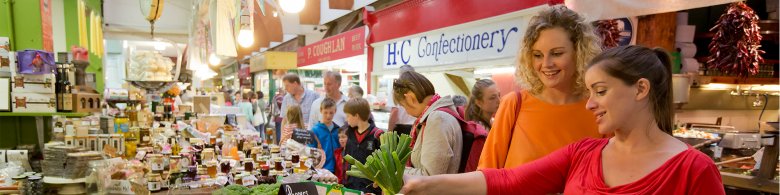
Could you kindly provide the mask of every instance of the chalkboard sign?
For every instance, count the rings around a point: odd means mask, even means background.
[[[279,190],[278,195],[318,195],[317,189],[315,184],[312,182],[302,182],[298,183],[294,183],[284,184],[281,185]]]
[[[236,115],[234,114],[228,114],[227,113],[226,118],[225,124],[230,125],[237,126],[238,123],[237,122]]]
[[[309,145],[310,143],[317,144],[317,143],[314,136],[315,136],[313,132],[309,130],[297,128],[295,128],[292,133],[291,138],[295,141],[305,145]]]

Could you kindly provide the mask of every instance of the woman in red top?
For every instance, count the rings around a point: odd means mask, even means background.
[[[423,177],[407,177],[401,193],[408,194],[547,194],[551,193],[578,194],[701,194],[714,195],[725,194],[719,171],[709,157],[671,136],[672,126],[672,101],[670,63],[668,54],[661,50],[654,50],[640,46],[624,46],[607,50],[592,60],[585,75],[585,83],[591,93],[586,108],[594,113],[600,134],[615,134],[612,138],[582,140],[528,164],[510,169],[488,169],[464,174]]]

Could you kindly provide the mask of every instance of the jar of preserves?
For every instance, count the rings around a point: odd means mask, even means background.
[[[147,176],[147,189],[151,192],[158,192],[161,190],[161,186],[162,178],[160,174],[156,173],[152,173]]]

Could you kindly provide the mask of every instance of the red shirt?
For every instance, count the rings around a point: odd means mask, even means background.
[[[334,176],[335,174],[338,179],[338,183],[343,184],[346,172],[344,169],[349,167],[345,167],[345,162],[343,159],[342,153],[344,148],[342,147],[338,147],[334,152],[334,158],[336,163],[335,167],[335,171]]]
[[[609,139],[586,139],[573,143],[538,160],[510,169],[486,169],[482,171],[486,179],[488,194],[543,194],[563,192],[565,194],[693,194],[720,195],[725,194],[720,174],[713,161],[707,156],[689,146],[689,149],[674,156],[657,169],[637,181],[619,186],[609,187],[604,183],[601,166],[601,151],[607,144]]]

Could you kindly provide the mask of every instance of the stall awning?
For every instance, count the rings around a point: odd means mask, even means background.
[[[567,7],[581,14],[589,21],[627,17],[647,15],[685,10],[729,3],[738,1],[736,0],[565,0],[564,2]]]
[[[255,72],[270,69],[280,69],[284,70],[297,68],[297,61],[295,52],[285,52],[271,51],[267,51],[257,55],[250,57],[250,72]]]

